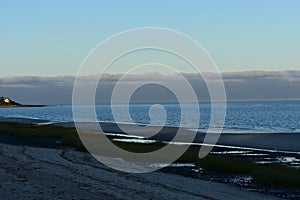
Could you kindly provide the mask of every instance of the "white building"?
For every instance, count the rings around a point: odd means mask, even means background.
[[[10,100],[8,98],[4,98],[4,102],[6,103],[10,103]]]

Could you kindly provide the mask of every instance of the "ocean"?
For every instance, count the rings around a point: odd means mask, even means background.
[[[300,101],[251,101],[247,102],[228,102],[227,107],[227,111],[224,128],[233,131],[247,130],[248,131],[268,131],[291,132],[300,133]],[[149,110],[152,104],[129,104],[130,118],[125,117],[126,105],[117,105],[118,111],[118,120],[116,120],[112,114],[111,107],[110,105],[96,105],[96,113],[99,121],[110,122],[120,122],[145,124],[177,126],[181,126],[193,128],[198,125],[194,123],[197,121],[195,109],[193,104],[186,104],[187,112],[182,114],[179,104],[164,104],[159,104],[165,108],[166,120],[164,121],[164,113],[159,110],[150,113],[153,117],[151,122],[149,115]],[[27,118],[42,119],[57,122],[73,120],[72,109],[72,105],[55,105],[57,106],[10,108],[0,108],[0,117],[8,117]],[[211,103],[199,103],[200,111],[200,119],[199,128],[208,128],[210,120]],[[89,121],[90,119],[83,115],[82,117],[82,121]],[[183,121],[181,121],[181,116],[184,114]]]

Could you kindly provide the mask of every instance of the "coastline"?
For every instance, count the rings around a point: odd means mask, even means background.
[[[247,192],[247,190],[253,190],[253,188],[245,186],[241,187],[235,187],[240,185],[233,182],[235,178],[231,177],[222,176],[218,178],[219,174],[214,174],[207,176],[203,176],[202,172],[200,173],[191,173],[195,170],[199,170],[199,168],[192,169],[187,164],[186,168],[184,164],[180,168],[168,167],[156,173],[166,172],[165,173],[170,174],[175,176],[180,175],[181,177],[195,179],[199,182],[199,178],[203,181],[209,181],[205,184],[210,184],[211,180],[215,180],[212,182],[222,182],[218,184],[224,184],[228,186],[234,185],[233,188],[228,189],[230,194],[236,190],[244,192]],[[28,138],[9,138],[12,140],[8,141],[5,137],[6,134],[2,132],[1,137],[2,141],[0,141],[0,145],[6,145],[19,146],[26,149],[29,148],[42,148],[45,154],[49,154],[48,150],[54,149],[65,152],[70,152],[68,151],[77,152],[75,154],[81,155],[84,152],[74,151],[73,147],[71,149],[61,144],[61,141],[54,138],[35,138],[35,137],[27,139]],[[35,126],[34,124],[38,125],[38,127],[52,127],[54,124],[54,127],[70,128],[73,130],[73,122],[61,122],[57,123],[46,120],[30,119],[10,118],[0,118],[0,122],[24,124],[28,124],[28,126]],[[299,193],[288,190],[286,192],[282,192],[282,188],[273,191],[273,188],[269,193],[269,188],[265,188],[257,185],[255,191],[259,191],[263,193],[262,195],[256,192],[255,195],[258,195],[258,198],[264,198],[265,194],[275,195],[280,197],[285,196],[291,196],[295,195],[298,197]],[[221,145],[214,148],[217,149],[214,153],[226,153],[230,151],[235,152],[242,152],[243,148],[230,146],[226,147]],[[267,155],[266,152],[254,151],[249,151],[249,154],[242,155],[228,155],[240,158],[252,154],[256,155],[251,157],[257,159],[261,155]],[[109,123],[104,123],[107,132],[114,134],[113,132],[116,128],[115,124]],[[175,127],[165,127],[167,128],[165,133],[167,134],[173,131]],[[212,196],[205,196],[204,200],[208,198],[217,199],[224,199],[224,195],[223,197],[212,198]],[[269,154],[272,157],[277,156],[281,153],[278,152],[274,152]],[[203,191],[199,191],[198,198],[199,198],[203,195]],[[116,130],[118,137],[122,138],[122,134],[118,134],[118,130]],[[84,123],[88,128],[90,123]],[[272,199],[273,196],[268,196],[267,200],[268,199]],[[83,158],[86,160],[90,160],[92,158]],[[189,179],[187,180],[181,180],[189,183]],[[234,197],[231,197],[227,199],[234,199]],[[241,194],[243,196],[238,196],[240,200],[240,198],[244,196]],[[288,156],[289,154],[283,153]],[[230,179],[230,182],[226,182]]]
[[[227,132],[221,134],[217,143],[221,147],[246,149],[262,151],[300,154],[300,147],[299,143],[300,139],[300,134],[296,133],[283,132],[260,132],[250,133],[252,132],[232,133]],[[162,127],[160,126],[155,126],[143,127],[144,132],[135,129],[135,125],[127,123],[99,122],[79,122],[80,128],[89,131],[99,131],[97,123],[99,123],[103,132],[108,133],[126,134],[117,126],[120,124],[130,131],[131,135],[140,137],[144,137],[150,140],[154,140],[168,142],[172,141],[179,127],[167,126]],[[11,122],[25,124],[51,124],[55,126],[70,128],[75,128],[74,122],[57,122],[43,119],[4,117],[0,117],[0,122]],[[182,128],[182,136],[178,136],[176,142],[180,143],[191,142],[186,140],[185,136],[190,135],[195,136],[193,143],[197,143],[202,145],[206,133],[202,132],[196,132],[188,128]],[[146,136],[148,135],[159,128],[161,128],[160,132],[149,138]],[[215,133],[207,133],[211,135]],[[212,145],[208,143],[205,145]]]
[[[11,145],[0,143],[0,155],[1,161],[0,172],[0,178],[5,181],[0,189],[2,196],[11,199],[22,196],[22,199],[30,199],[34,196],[41,199],[61,198],[66,199],[97,199],[101,198],[110,199],[133,199],[149,199],[153,198],[166,199],[234,199],[256,199],[260,200],[269,199],[280,199],[275,197],[249,191],[230,185],[181,176],[173,174],[158,172],[154,172],[143,174],[129,174],[120,172],[113,170],[94,160],[90,154],[71,150],[54,149]]]
[[[15,108],[30,107],[45,107],[48,105],[25,105],[19,104],[21,105],[1,105],[0,108]]]

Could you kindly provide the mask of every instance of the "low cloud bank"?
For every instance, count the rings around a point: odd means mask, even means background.
[[[222,73],[228,100],[285,100],[300,99],[300,71],[247,71],[245,72],[230,72]],[[32,76],[24,76],[22,77],[6,77],[0,78],[0,96],[7,96],[15,100],[25,104],[72,104],[72,93],[75,77],[71,76],[44,77]],[[172,102],[176,101],[176,97],[168,89],[155,85],[148,85],[139,89],[134,95],[131,101],[137,103],[158,102]],[[96,96],[97,103],[109,103],[113,89],[116,83],[122,76],[121,74],[114,75],[110,74],[103,74],[101,84],[98,88]],[[177,87],[181,87],[181,83],[177,81],[176,76],[172,75],[166,75],[158,73],[146,73],[137,75],[130,75],[125,78],[123,84],[129,84],[143,83],[143,81],[163,81],[170,82]],[[209,95],[204,80],[197,74],[183,74],[191,84],[195,91],[200,101],[205,101],[209,100]],[[86,85],[82,87],[89,87],[90,83],[96,80],[98,76],[91,76],[79,77]],[[203,75],[211,81],[217,81],[217,75],[212,73],[206,73]]]

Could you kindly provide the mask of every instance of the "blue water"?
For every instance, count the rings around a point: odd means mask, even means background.
[[[300,101],[272,101],[268,102],[229,102],[227,106],[227,114],[224,128],[233,129],[268,130],[295,132],[300,132]],[[54,106],[31,108],[0,108],[0,117],[19,117],[45,119],[53,121],[69,121],[73,120],[72,109],[72,105],[64,105],[60,106]],[[143,124],[149,124],[150,122],[149,109],[152,104],[132,104],[130,107],[130,119],[121,116],[125,116],[125,105],[118,105],[119,120],[115,120],[113,116],[109,105],[97,105],[96,110],[97,116],[99,121],[117,122],[133,122]],[[160,104],[165,108],[166,114],[166,122],[164,122],[163,113],[159,110],[152,112],[153,117],[152,124],[165,125],[194,127],[197,120],[193,104],[187,104],[187,113],[181,113],[180,106],[177,104]],[[210,120],[211,105],[208,103],[200,103],[200,127],[204,128],[208,127]],[[89,121],[89,118],[83,115],[82,117],[83,121]],[[184,115],[184,119],[180,125],[181,117],[180,119],[181,114]]]

